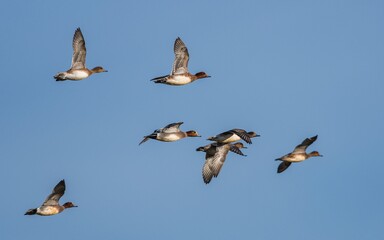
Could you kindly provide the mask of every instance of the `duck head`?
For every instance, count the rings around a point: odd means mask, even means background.
[[[71,202],[67,202],[63,204],[63,207],[66,208],[79,207],[75,205]]]
[[[188,137],[201,137],[196,131],[192,130],[188,131],[186,133]]]
[[[324,156],[319,153],[320,152],[314,151],[312,151],[309,155],[313,157],[322,157]]]
[[[98,66],[96,67],[94,67],[91,71],[94,73],[109,72],[103,68],[104,67]]]
[[[198,78],[196,79],[207,78],[212,77],[210,76],[204,72],[199,72],[194,75]]]

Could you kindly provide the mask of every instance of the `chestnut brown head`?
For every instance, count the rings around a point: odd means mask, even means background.
[[[63,204],[63,207],[66,208],[79,207],[75,205],[71,202],[67,202]]]
[[[188,137],[201,137],[196,131],[192,130],[188,131],[186,133]]]
[[[204,72],[199,72],[194,75],[198,78],[196,79],[207,78],[212,77],[210,76]]]
[[[96,66],[98,67],[94,67],[92,70],[93,74],[94,73],[109,72],[102,67],[100,66]]]

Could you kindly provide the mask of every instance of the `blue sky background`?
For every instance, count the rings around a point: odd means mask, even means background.
[[[226,239],[383,239],[384,209],[382,140],[383,128],[384,1],[260,1],[5,1],[0,9],[1,52],[0,123],[0,184],[1,190],[0,239]],[[208,143],[207,137],[234,128],[241,128],[261,134],[245,151],[247,158],[230,153],[218,178],[206,186],[200,177],[205,155],[194,150]],[[180,87],[153,84],[149,79],[170,73],[173,59],[173,42],[179,36],[186,43],[190,54],[189,69],[192,73],[205,71],[213,77]],[[81,27],[87,46],[87,67],[101,65],[110,71],[78,82],[55,82],[52,75],[69,68],[72,54],[72,38],[76,27]],[[80,206],[52,217],[24,216],[26,209],[39,206],[61,179],[66,179],[67,189],[60,202],[72,201]],[[275,174],[278,163],[273,160],[289,152],[304,139],[317,134],[319,139],[307,150],[317,150],[325,156],[292,165],[284,174]],[[203,137],[186,139],[172,143],[149,141],[138,147],[143,136],[169,123],[183,121],[182,130],[196,129]]]

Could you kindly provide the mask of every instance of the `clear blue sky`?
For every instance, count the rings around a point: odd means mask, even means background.
[[[195,239],[283,239],[287,240],[358,239],[383,239],[384,210],[382,138],[384,131],[383,91],[384,87],[384,1],[268,1],[102,1],[5,1],[0,9],[1,50],[0,125],[0,184],[1,190],[0,239]],[[200,175],[205,155],[194,150],[208,143],[205,138],[232,128],[241,128],[255,131],[262,136],[244,151],[247,157],[230,154],[218,178],[205,186]],[[190,52],[189,71],[194,72],[205,71],[213,77],[180,87],[153,84],[149,79],[170,73],[173,59],[173,42],[179,35],[186,44]],[[72,54],[72,37],[76,27],[81,27],[87,46],[87,67],[102,66],[110,71],[78,82],[55,82],[52,75],[69,68]],[[66,179],[67,190],[60,202],[72,201],[80,206],[52,217],[24,216],[26,209],[39,206],[60,179]],[[273,160],[290,151],[305,138],[317,134],[319,139],[307,150],[316,150],[325,156],[292,165],[284,174],[275,174],[278,163]],[[149,141],[138,147],[143,136],[164,125],[184,120],[183,130],[195,129],[204,137],[187,139],[172,143]]]

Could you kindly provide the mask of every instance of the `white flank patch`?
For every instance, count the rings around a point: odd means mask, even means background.
[[[83,71],[75,71],[71,74],[66,75],[71,79],[76,80],[80,80],[88,77],[89,76],[88,73],[87,73]]]
[[[175,75],[173,76],[169,79],[168,79],[167,83],[173,85],[183,85],[187,84],[191,82],[191,79],[188,77],[179,75]]]

